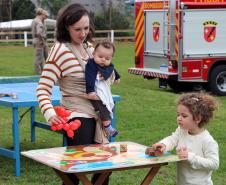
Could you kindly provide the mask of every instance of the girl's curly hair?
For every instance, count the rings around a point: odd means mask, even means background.
[[[196,93],[185,93],[180,96],[179,97],[177,100],[177,106],[180,105],[182,105],[188,108],[188,109],[193,116],[193,119],[196,120],[200,119],[199,127],[201,128],[209,122],[209,121],[213,116],[213,112],[218,109],[218,103],[215,97],[203,92],[200,92]]]

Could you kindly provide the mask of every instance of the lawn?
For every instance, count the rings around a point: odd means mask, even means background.
[[[117,119],[117,128],[120,132],[115,141],[132,141],[146,145],[150,145],[156,142],[162,138],[170,134],[177,127],[176,122],[176,112],[175,101],[178,95],[173,92],[169,89],[158,89],[158,80],[146,80],[139,76],[128,74],[128,68],[134,66],[134,43],[118,43],[116,46],[116,54],[114,59],[114,63],[121,76],[121,83],[112,87],[113,94],[117,94],[121,96],[121,100],[117,105],[116,111]],[[61,184],[60,180],[56,175],[54,171],[43,165],[22,156],[21,159],[21,177],[14,177],[14,164],[13,160],[0,156],[0,184],[3,185],[34,185],[45,184],[52,185]],[[29,47],[28,48],[20,47],[6,46],[0,48],[0,76],[8,76],[33,75],[33,48]],[[222,156],[226,153],[226,133],[225,135],[226,126],[225,122],[226,118],[226,97],[217,97],[220,103],[220,108],[213,119],[208,126],[208,129],[219,144],[220,150],[220,167],[212,176],[214,184],[219,185],[225,184],[226,166],[226,158]],[[35,143],[30,143],[30,137],[29,116],[26,114],[20,125],[20,142],[21,150],[26,150],[42,148],[57,147],[62,145],[62,138],[58,134],[41,129],[37,129],[37,139]],[[11,110],[6,108],[0,107],[0,146],[12,148],[11,119]],[[137,185],[146,174],[147,170],[135,170],[112,173],[110,185]],[[158,175],[154,178],[153,185],[175,185],[176,173],[176,164],[171,164],[162,167]],[[44,121],[43,116],[37,110],[37,119]],[[26,109],[20,111],[21,115]]]

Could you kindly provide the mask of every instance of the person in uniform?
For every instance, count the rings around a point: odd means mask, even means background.
[[[47,11],[41,8],[37,8],[36,11],[36,15],[35,19],[32,21],[31,30],[32,28],[33,46],[35,48],[34,67],[35,73],[40,75],[42,73],[43,65],[43,59],[45,59],[46,60],[48,55],[48,51],[47,36],[46,27],[44,23],[44,20],[48,18],[49,15]]]

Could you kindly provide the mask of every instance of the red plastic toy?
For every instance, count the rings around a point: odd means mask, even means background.
[[[65,130],[67,133],[68,137],[73,138],[74,136],[74,131],[78,129],[81,125],[81,124],[80,120],[76,120],[69,122],[68,123],[68,118],[71,114],[71,112],[67,110],[60,106],[55,106],[54,109],[57,115],[61,117],[65,122],[62,124],[52,124],[51,129],[52,131]]]

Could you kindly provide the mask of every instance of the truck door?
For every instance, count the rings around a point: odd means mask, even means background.
[[[218,56],[225,56],[226,52],[226,26],[225,22],[226,18],[226,9],[195,9],[191,10],[187,9],[183,11],[183,58],[213,57]]]
[[[164,28],[164,22],[166,18],[164,17],[167,15],[164,15],[166,11],[162,10],[157,10],[159,11],[154,10],[156,11],[145,11],[145,48],[145,52],[155,55],[160,56],[158,55],[164,56],[162,55],[166,54],[167,40],[166,34],[167,36],[167,32],[166,25]]]
[[[226,29],[225,25],[226,9],[184,9],[182,15],[183,15],[182,20],[182,31],[183,35],[182,46],[182,62],[179,63],[180,72],[179,73],[179,79],[184,81],[189,80],[195,79],[200,82],[204,82],[207,81],[206,75],[206,71],[203,66],[203,59],[207,59],[213,57],[220,57],[225,56],[226,52]]]
[[[144,13],[145,20],[144,25],[144,58],[144,66],[147,67],[156,68],[154,67],[159,68],[159,67],[161,63],[166,63],[167,65],[167,59],[163,62],[161,58],[158,57],[166,57],[167,53],[167,22],[165,22],[169,19],[167,19],[166,10],[146,10]],[[159,58],[156,60],[155,56]]]

